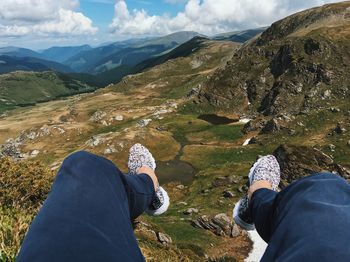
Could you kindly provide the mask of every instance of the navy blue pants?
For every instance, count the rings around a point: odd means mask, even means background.
[[[88,261],[144,261],[144,258],[138,246],[132,227],[132,220],[142,214],[150,204],[155,194],[152,179],[146,174],[134,176],[122,174],[113,163],[106,159],[86,152],[77,152],[65,159],[54,182],[52,189],[38,214],[33,221],[22,245],[17,261],[39,262]]]
[[[345,180],[334,174],[322,173],[306,177],[295,182],[279,193],[266,189],[260,189],[255,192],[252,197],[250,206],[254,222],[259,235],[269,244],[261,261],[333,261],[344,261],[350,262],[350,186]]]

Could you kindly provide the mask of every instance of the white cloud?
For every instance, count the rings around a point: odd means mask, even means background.
[[[79,6],[79,0],[8,0],[0,2],[0,36],[7,37],[34,35],[77,35],[92,34],[96,33],[97,28],[92,26],[92,21],[81,13],[75,11]]]
[[[185,6],[184,10],[180,12],[175,16],[171,17],[165,14],[161,16],[151,15],[144,10],[128,10],[127,3],[123,0],[117,0],[115,7],[115,16],[110,26],[111,32],[119,36],[152,35],[161,35],[183,30],[190,31],[196,31],[203,34],[211,35],[224,32],[243,29],[259,27],[268,25],[275,21],[295,12],[311,7],[338,1],[332,0],[230,0],[189,0]],[[164,0],[174,3],[182,0]]]

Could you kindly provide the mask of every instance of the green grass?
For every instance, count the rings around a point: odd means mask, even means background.
[[[2,75],[0,77],[0,99],[3,99],[9,102],[0,102],[0,111],[11,109],[16,106],[25,106],[34,105],[39,102],[44,102],[67,96],[85,92],[89,92],[94,90],[94,88],[76,80],[72,79],[61,78],[59,75],[53,72],[13,72],[13,73]]]

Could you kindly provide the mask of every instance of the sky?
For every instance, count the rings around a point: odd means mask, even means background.
[[[63,46],[88,44],[95,46],[103,43],[121,41],[125,39],[164,35],[180,31],[194,31],[209,36],[221,33],[255,28],[269,25],[275,21],[294,13],[308,8],[338,1],[330,0],[0,0],[0,47],[7,46],[18,46],[38,50],[52,46]]]

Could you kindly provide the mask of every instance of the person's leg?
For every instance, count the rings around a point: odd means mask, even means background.
[[[266,188],[260,188],[254,192],[250,200],[249,206],[253,221],[256,229],[259,234],[264,241],[268,243],[270,239],[272,232],[272,225],[274,217],[275,209],[276,209],[275,200],[278,194],[278,193],[270,189]]]
[[[101,157],[85,152],[76,152],[65,159],[53,185],[52,189],[38,214],[32,223],[22,245],[17,261],[114,261],[144,261],[133,232],[131,220],[144,211],[150,203],[154,195],[154,186],[151,178],[145,174],[127,177],[118,170],[113,163]]]
[[[350,238],[350,233],[345,229],[350,228],[350,186],[345,180],[334,174],[325,173],[323,174],[317,174],[298,180],[279,193],[274,192],[268,189],[258,189],[252,194],[250,206],[254,222],[258,232],[268,244],[267,249],[263,257],[262,261],[350,261],[350,245],[348,241]]]

